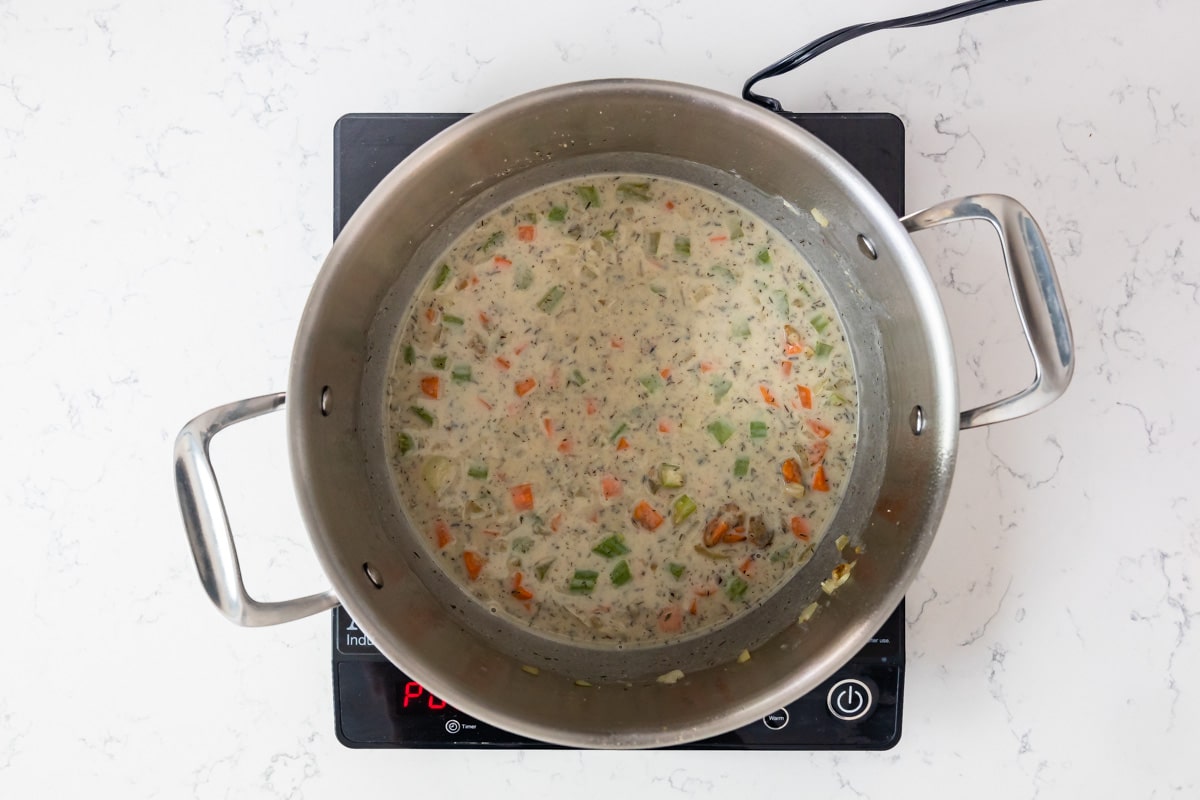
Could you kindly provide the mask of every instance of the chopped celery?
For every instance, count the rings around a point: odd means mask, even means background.
[[[514,284],[516,289],[521,290],[527,289],[531,286],[533,279],[532,270],[526,266],[521,266],[514,272]]]
[[[832,346],[824,342],[819,342],[814,345],[814,354],[819,358],[828,356],[833,350]]]
[[[736,216],[733,216],[726,220],[726,225],[729,231],[729,236],[731,240],[743,238],[744,234],[740,217]]]
[[[577,369],[572,371],[571,375],[567,378],[567,384],[582,387],[587,381],[584,375]]]
[[[651,291],[658,295],[665,297],[667,293],[666,287],[660,285],[652,284],[650,286]]]
[[[564,222],[567,211],[566,206],[553,206],[547,215],[547,220],[554,222]]]
[[[748,588],[748,583],[739,576],[734,576],[727,585],[725,591],[730,600],[737,600],[743,597]]]
[[[708,431],[722,446],[732,436],[734,429],[730,423],[723,419],[720,419],[706,426]]]
[[[423,422],[427,426],[432,427],[434,423],[434,415],[421,406],[412,405],[409,410]]]
[[[489,470],[487,466],[482,464],[472,464],[467,471],[468,476],[477,479],[486,479],[489,474]]]
[[[435,369],[444,370],[446,365],[447,357],[444,355],[430,357],[431,364]]]
[[[608,537],[592,548],[592,552],[607,558],[611,558],[631,552],[621,535],[615,534]]]
[[[780,563],[788,561],[791,558],[796,546],[794,545],[790,545],[773,553],[770,557],[770,561],[774,563]]]
[[[594,186],[588,185],[576,187],[576,194],[584,201],[587,206],[600,206],[600,201],[599,194]]]
[[[532,224],[536,224],[537,220],[537,214],[530,212],[522,214],[522,219],[526,222]]]
[[[575,570],[574,574],[569,584],[569,590],[571,593],[584,594],[590,594],[594,589],[598,576],[598,572],[593,570]]]
[[[722,278],[728,282],[732,283],[736,282],[736,278],[730,269],[720,265],[715,265],[710,269],[713,274]]]
[[[616,442],[627,429],[628,427],[626,423],[622,423],[611,433],[609,441],[612,442]]]
[[[646,238],[645,249],[647,254],[652,256],[657,254],[661,239],[661,232],[656,231],[647,233]]]
[[[830,323],[830,319],[823,314],[818,314],[810,319],[810,324],[816,329],[818,333],[823,333]]]
[[[464,319],[456,315],[445,313],[442,318],[444,323],[449,325],[462,326],[464,323]]]
[[[497,246],[504,240],[504,235],[503,231],[494,231],[485,241],[481,247],[481,250],[485,253]]]
[[[744,341],[750,337],[750,328],[748,320],[742,320],[734,324],[731,333],[731,339],[736,340]]]
[[[439,289],[446,284],[452,272],[451,267],[447,264],[443,263],[440,266],[435,278],[433,286],[434,290]]]
[[[413,438],[405,432],[399,432],[397,436],[397,444],[400,455],[405,455],[411,451],[415,445]]]
[[[511,547],[511,551],[518,553],[525,553],[532,549],[535,541],[530,537],[523,536],[515,538],[512,542]]]
[[[718,402],[728,393],[732,386],[731,382],[725,379],[717,379],[712,383],[712,387],[714,395],[714,402]]]
[[[663,386],[663,381],[659,375],[653,373],[648,375],[640,377],[638,381],[644,388],[648,394],[652,394]]]
[[[534,571],[536,578],[540,581],[544,580],[549,569],[556,560],[552,558],[535,564]]]
[[[540,310],[546,313],[552,313],[558,306],[565,295],[565,289],[560,285],[555,285],[540,299],[537,305]]]
[[[619,586],[623,585],[631,580],[632,576],[628,563],[622,559],[610,572],[610,577],[613,585]]]
[[[599,235],[611,243],[615,240],[616,230],[605,230],[601,231]]]
[[[677,580],[682,577],[686,567],[682,564],[672,562],[668,565],[668,569],[672,576],[674,576]]]
[[[767,426],[765,422],[759,421],[752,421],[750,424],[750,437],[754,439],[762,439],[767,437]]]
[[[769,265],[771,262],[771,256],[768,248],[764,248],[759,250],[756,256],[756,262],[761,265]]]
[[[676,254],[686,257],[689,257],[691,253],[690,238],[685,236],[676,236],[674,240],[674,250]]]
[[[675,525],[679,525],[694,513],[697,509],[696,503],[687,495],[685,494],[679,496],[672,505],[672,520]]]
[[[788,296],[784,290],[774,290],[771,294],[771,301],[777,314],[784,319],[790,319],[790,308]]]
[[[463,383],[472,381],[472,369],[470,365],[462,364],[453,366],[451,373],[452,379],[456,382]]]
[[[618,184],[617,191],[623,200],[636,200],[645,202],[650,200],[649,187],[649,183],[645,182],[626,182]]]
[[[415,360],[415,352],[412,345],[406,345],[404,349],[404,360],[405,364],[412,365]]]
[[[740,457],[735,460],[733,471],[733,475],[739,478],[743,478],[748,475],[749,465],[749,458],[744,457]]]
[[[666,463],[661,463],[658,472],[659,483],[662,487],[671,489],[684,487],[684,474],[679,466]]]
[[[841,406],[846,405],[849,401],[844,396],[837,392],[832,392],[829,397],[830,404],[836,406]]]

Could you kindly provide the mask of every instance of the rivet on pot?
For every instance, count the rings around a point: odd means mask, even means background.
[[[878,256],[875,246],[865,235],[861,233],[857,235],[857,242],[860,249],[865,256],[872,260],[876,260]]]
[[[328,416],[330,409],[330,397],[331,391],[329,386],[324,386],[321,391],[319,408],[322,416]]]
[[[367,578],[377,589],[383,589],[383,581],[381,576],[375,567],[364,561],[363,570]]]
[[[910,412],[910,425],[914,435],[920,436],[925,428],[926,421],[923,409],[921,405],[915,405]]]

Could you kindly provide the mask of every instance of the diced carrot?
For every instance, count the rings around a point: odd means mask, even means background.
[[[543,426],[546,433],[547,437],[553,436],[554,430],[554,426],[553,421],[549,418],[543,418]]]
[[[594,510],[588,519],[593,523],[598,525],[599,519],[599,514],[597,510]]]
[[[696,587],[693,590],[695,595],[702,597],[711,596],[717,592],[717,587],[713,584],[705,584],[707,585]]]
[[[481,397],[476,397],[477,401],[487,410],[491,411],[494,406]]]
[[[746,535],[735,530],[725,533],[721,540],[723,543],[738,543],[746,540],[747,539]]]
[[[794,458],[788,458],[781,466],[781,471],[786,482],[793,484],[798,484],[802,482],[802,477],[800,465]]]
[[[426,309],[425,316],[427,321],[431,323],[435,322],[437,318],[438,314],[437,309],[433,306],[431,306]]]
[[[598,407],[594,399],[590,397],[586,399],[586,411],[587,415],[593,415],[598,411]]]
[[[828,447],[828,443],[824,440],[819,440],[810,445],[808,452],[808,459],[810,466],[814,466],[820,464],[823,460],[826,454]]]
[[[664,418],[659,420],[658,425],[658,429],[660,433],[671,433],[674,428],[674,423],[668,419]]]
[[[781,363],[781,368],[784,376],[787,377],[791,374],[793,366],[791,360],[783,360]]]
[[[811,538],[811,529],[806,519],[798,516],[793,516],[790,520],[790,528],[792,533],[796,538],[806,542]]]
[[[691,603],[689,607],[689,613],[694,616],[698,614],[698,598],[693,598]]]
[[[520,225],[518,228],[518,240],[528,242],[534,240],[536,235],[536,228],[532,225]]]
[[[667,202],[666,200],[665,207],[669,210],[673,210],[675,206],[675,205],[672,201],[668,200]]]
[[[760,385],[759,389],[765,403],[771,406],[778,407],[778,404],[769,388],[765,385]]]
[[[512,261],[506,257],[500,256],[495,256],[493,259],[493,263],[497,266],[501,268],[506,268],[512,266]]]
[[[440,392],[440,380],[438,376],[426,376],[421,379],[420,384],[422,393],[433,399],[438,399]]]
[[[444,520],[437,520],[434,525],[434,530],[436,539],[437,547],[441,549],[447,546],[453,539],[449,526]]]
[[[668,380],[671,375],[671,369],[668,367],[660,370],[660,375],[663,380]]]
[[[681,608],[675,604],[662,609],[658,618],[658,626],[659,630],[665,633],[674,633],[681,630],[683,623],[683,616]]]
[[[557,448],[559,453],[570,454],[573,449],[573,445],[569,439],[562,439],[559,443]]]
[[[625,437],[620,437],[617,443],[616,449],[619,451],[623,451],[630,448],[630,444]]]
[[[818,491],[825,492],[829,491],[829,484],[827,480],[823,465],[818,465],[812,479],[812,486],[813,490]]]
[[[739,572],[747,576],[751,574],[754,563],[753,556],[746,558],[738,568]]]
[[[711,362],[707,361],[702,361],[699,366],[701,373],[708,373],[713,371],[716,369],[716,365]]]
[[[483,529],[482,534],[493,538],[498,537],[501,533],[497,530],[491,529]]]
[[[612,348],[617,349],[622,349],[624,346],[624,342],[623,337],[612,337],[610,343]]]
[[[532,391],[537,386],[536,381],[532,378],[525,378],[515,384],[515,391],[518,396],[523,397]]]
[[[800,355],[803,351],[803,346],[795,344],[787,344],[785,347],[785,354],[790,356],[795,355]]]
[[[560,530],[563,518],[563,514],[560,512],[551,519],[549,524],[552,531],[556,533]]]
[[[513,580],[513,587],[511,593],[514,598],[523,601],[529,601],[534,597],[533,592],[523,585],[523,574],[520,572],[515,572]]]
[[[662,523],[664,518],[645,500],[640,500],[633,510],[633,519],[646,529],[652,531],[657,529]]]
[[[528,347],[530,342],[524,342],[516,347],[513,352],[517,355],[521,355]]]
[[[808,386],[797,385],[797,390],[800,400],[801,406],[806,409],[812,409],[812,393]]]
[[[478,315],[481,325],[486,329],[490,329],[491,321],[490,317],[486,313],[481,311]]]
[[[709,242],[716,243],[723,242],[728,240],[728,236],[724,235],[718,235],[709,237]]]
[[[531,484],[528,483],[515,486],[510,488],[511,498],[515,509],[519,511],[531,510],[534,505],[533,493]]]
[[[470,550],[464,550],[463,555],[464,565],[467,571],[469,579],[472,581],[478,580],[486,560],[479,554]]]
[[[806,421],[807,426],[818,436],[824,438],[828,437],[831,433],[831,429],[816,420],[810,419]]]
[[[704,531],[703,541],[706,546],[711,547],[720,542],[724,536],[729,530],[729,525],[722,517],[718,516],[708,522]]]
[[[511,362],[503,357],[497,357],[495,360],[497,364],[501,369],[508,370],[511,366]]]
[[[602,493],[605,499],[610,499],[621,494],[622,488],[622,482],[614,476],[610,475],[604,475],[601,480]]]

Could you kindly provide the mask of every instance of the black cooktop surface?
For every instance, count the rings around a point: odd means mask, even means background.
[[[822,685],[785,708],[732,732],[686,746],[691,749],[803,750],[883,750],[896,745],[901,734],[904,669],[904,606],[903,601],[875,636],[854,658]],[[508,733],[467,716],[432,695],[388,661],[341,607],[332,611],[333,670],[336,734],[345,746],[357,748],[539,748],[552,746]],[[464,114],[350,114],[339,120],[334,129],[334,236],[386,173],[428,139],[461,118]],[[897,117],[886,114],[788,114],[784,115],[835,148],[871,182],[899,216],[903,211],[903,125]]]

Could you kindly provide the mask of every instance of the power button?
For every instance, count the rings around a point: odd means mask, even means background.
[[[855,678],[846,678],[837,682],[830,688],[827,698],[827,705],[830,712],[835,718],[845,721],[856,721],[864,718],[874,711],[876,704],[876,693],[866,681]]]

